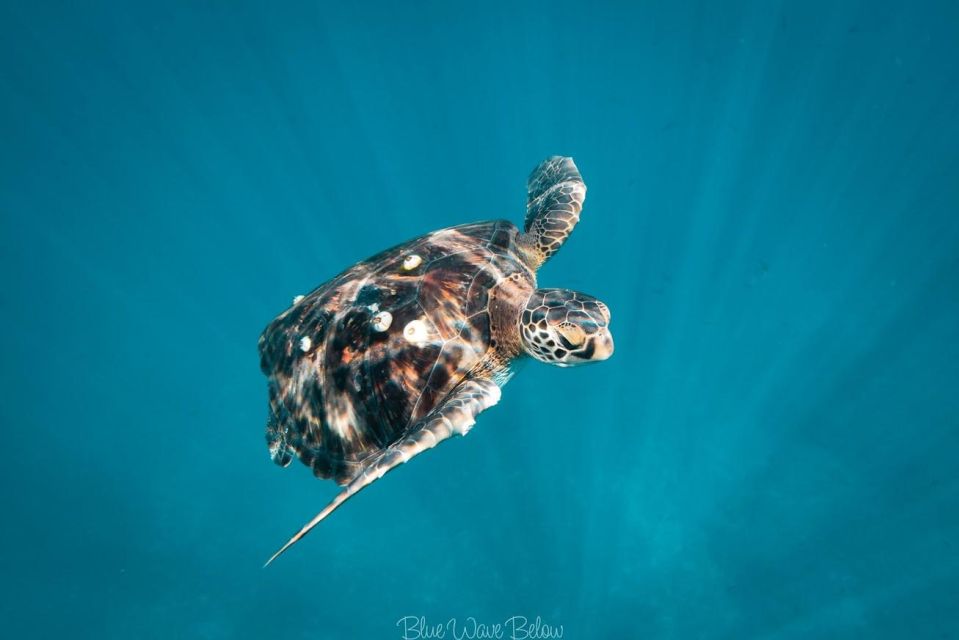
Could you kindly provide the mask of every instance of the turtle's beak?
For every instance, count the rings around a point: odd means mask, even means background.
[[[593,349],[592,361],[602,361],[607,359],[614,353],[614,342],[610,332],[607,329],[593,339]]]

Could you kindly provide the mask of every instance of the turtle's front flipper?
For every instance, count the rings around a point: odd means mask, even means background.
[[[269,564],[302,538],[313,528],[351,497],[383,476],[389,471],[442,441],[455,435],[465,435],[473,425],[478,414],[497,403],[500,397],[500,388],[494,382],[484,379],[467,379],[452,391],[445,400],[411,428],[405,436],[378,455],[319,513],[270,558],[264,566]]]
[[[542,163],[529,175],[527,211],[525,222],[525,243],[533,261],[533,267],[537,268],[557,251],[577,224],[586,194],[586,187],[572,158],[553,156]]]

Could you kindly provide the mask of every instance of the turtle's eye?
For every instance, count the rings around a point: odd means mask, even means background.
[[[580,326],[564,322],[556,327],[557,333],[567,349],[573,349],[582,346],[586,339],[586,333]]]

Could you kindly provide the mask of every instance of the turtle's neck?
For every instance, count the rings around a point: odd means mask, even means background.
[[[491,289],[489,301],[490,334],[499,355],[505,362],[519,354],[522,349],[520,337],[519,321],[522,313],[535,287],[535,283],[520,272],[507,277]]]

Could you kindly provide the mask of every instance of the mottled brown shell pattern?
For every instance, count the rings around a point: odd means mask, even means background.
[[[261,368],[269,380],[270,415],[266,435],[274,461],[285,466],[294,454],[318,476],[344,484],[364,469],[364,461],[399,440],[415,422],[435,407],[472,369],[487,361],[491,343],[490,295],[500,283],[507,281],[528,292],[535,288],[535,276],[522,259],[517,248],[518,229],[506,220],[462,225],[431,233],[383,252],[345,271],[297,302],[268,325],[259,341]]]

